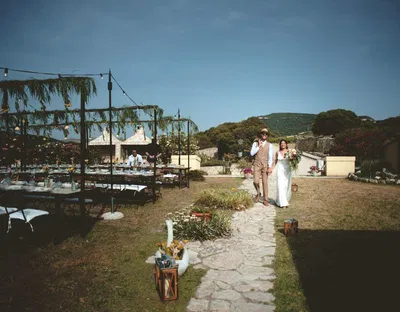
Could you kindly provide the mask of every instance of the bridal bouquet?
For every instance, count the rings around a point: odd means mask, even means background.
[[[289,165],[292,171],[298,169],[298,165],[301,159],[301,157],[298,151],[294,149],[289,149],[285,156],[286,157],[288,157],[289,161]]]

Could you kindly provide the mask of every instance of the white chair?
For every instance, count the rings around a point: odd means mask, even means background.
[[[17,208],[9,207],[11,208],[0,206],[0,215],[7,214],[7,215],[10,213],[14,212],[18,210]],[[11,220],[8,215],[8,221],[7,224],[8,222],[7,233],[8,233],[11,227]]]
[[[50,213],[42,210],[27,208],[25,209],[19,210],[15,212],[12,212],[9,216],[11,220],[20,220],[24,221],[30,225],[32,232],[34,231],[33,226],[31,223],[32,220],[37,217],[47,215]]]
[[[32,232],[34,231],[33,225],[31,223],[32,220],[37,217],[47,215],[49,214],[49,212],[41,210],[28,208],[24,209],[18,210],[18,208],[10,207],[5,208],[7,207],[0,206],[0,214],[7,213],[9,216],[9,222],[8,229],[8,233],[11,228],[11,221],[14,220],[20,220],[24,221],[30,225]]]

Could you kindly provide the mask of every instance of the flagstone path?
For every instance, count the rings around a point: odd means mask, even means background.
[[[187,307],[187,312],[212,311],[263,312],[274,311],[274,296],[269,292],[272,288],[275,277],[274,271],[271,267],[276,247],[274,233],[275,205],[263,206],[261,201],[248,210],[234,213],[232,219],[232,226],[233,232],[231,237],[212,241],[198,242],[190,242],[188,246],[190,253],[190,262],[196,268],[202,268],[208,270],[196,292],[195,296],[190,301]],[[276,192],[276,179],[274,174],[269,177],[269,198],[275,198]],[[244,179],[240,188],[247,190],[254,196],[255,192],[252,179]]]

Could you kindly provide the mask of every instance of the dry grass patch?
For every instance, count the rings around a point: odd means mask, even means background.
[[[281,230],[277,234],[277,251],[274,265],[277,275],[274,289],[277,311],[383,311],[395,304],[396,293],[389,280],[400,278],[400,250],[396,246],[400,240],[400,187],[357,183],[344,179],[294,179],[299,186],[299,191],[293,194],[290,209],[278,210],[276,221],[277,227],[282,229],[284,219],[293,217],[299,220],[299,232],[297,237],[285,237]]]
[[[185,311],[188,301],[193,295],[204,272],[190,267],[179,281],[179,300],[167,303],[161,302],[155,289],[153,278],[153,266],[144,261],[157,250],[156,243],[165,240],[167,236],[164,226],[164,218],[167,213],[186,207],[193,203],[196,195],[206,188],[229,189],[239,186],[242,179],[226,178],[206,178],[206,182],[193,182],[190,189],[163,189],[162,198],[154,204],[147,204],[138,209],[131,207],[124,207],[120,209],[126,217],[117,221],[103,221],[82,224],[72,219],[69,224],[60,223],[55,219],[37,221],[35,225],[35,233],[30,233],[24,225],[14,227],[2,245],[0,253],[0,311],[119,311]],[[83,237],[78,234],[83,233]]]

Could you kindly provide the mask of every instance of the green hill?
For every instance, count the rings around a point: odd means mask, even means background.
[[[285,136],[294,135],[303,132],[307,131],[311,131],[312,124],[315,119],[317,115],[316,114],[296,113],[273,113],[268,115],[258,116],[259,119],[263,120],[265,124],[270,130],[270,131],[279,136]]]

